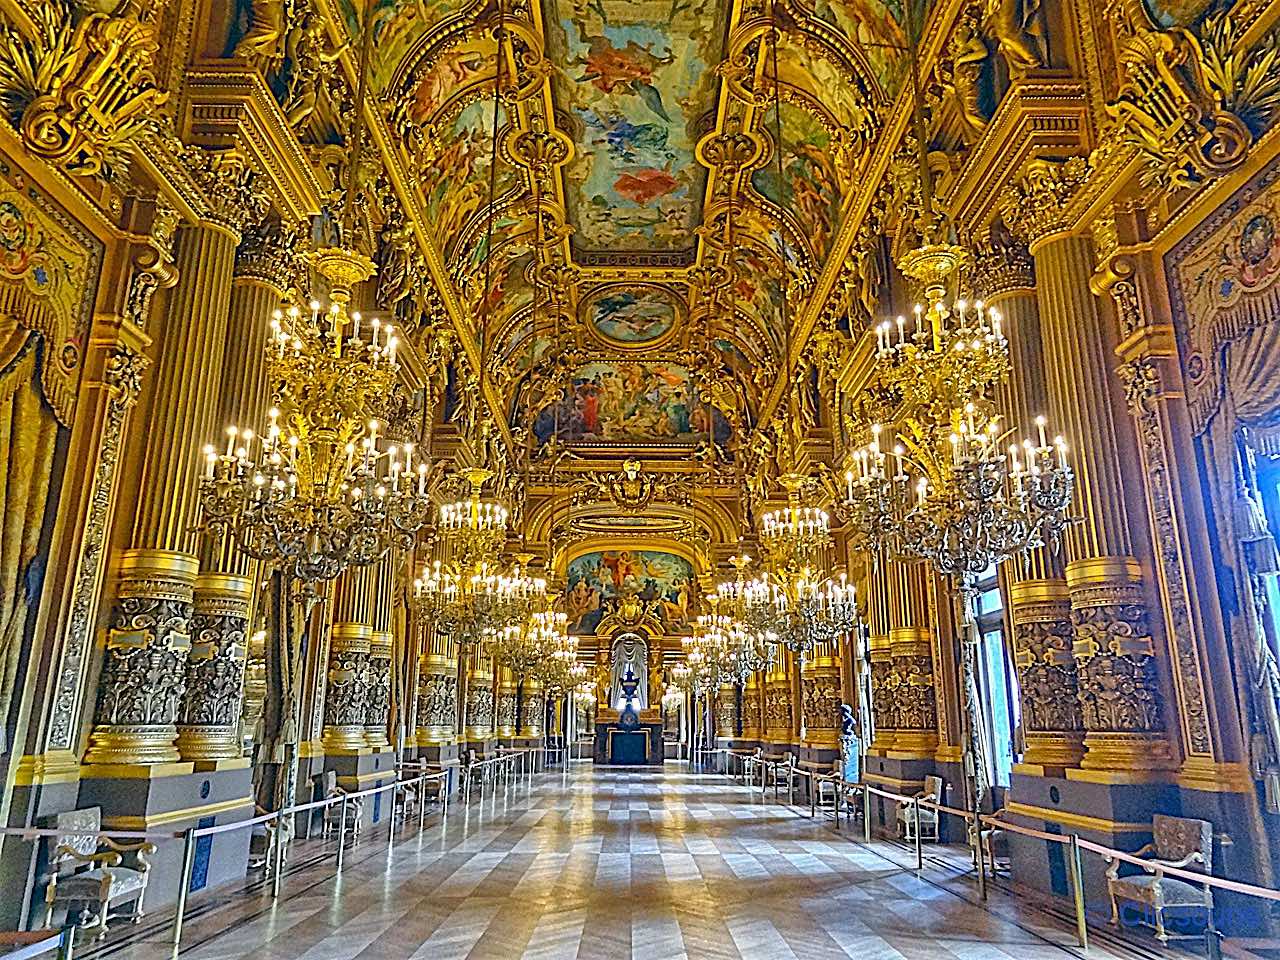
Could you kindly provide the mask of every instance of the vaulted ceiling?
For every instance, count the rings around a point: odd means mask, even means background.
[[[846,255],[852,199],[905,76],[904,10],[873,0],[778,0],[773,14],[757,0],[510,0],[500,15],[492,0],[338,0],[329,13],[347,36],[344,65],[353,72],[368,26],[370,86],[382,149],[399,169],[433,273],[474,338],[473,359],[510,424],[530,427],[541,441],[555,434],[589,452],[638,447],[679,452],[709,428],[692,397],[710,394],[718,410],[710,427],[728,451],[753,427],[776,384],[786,333],[812,324],[821,305],[812,295],[813,281]],[[810,283],[783,291],[784,257]],[[781,130],[781,179],[774,141]],[[771,40],[775,21],[781,38],[775,55]],[[494,89],[500,75],[501,93],[495,118]]]

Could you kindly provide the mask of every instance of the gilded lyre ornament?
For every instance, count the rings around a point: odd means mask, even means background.
[[[117,13],[103,13],[63,0],[37,4],[31,14],[36,32],[30,37],[14,26],[0,27],[0,103],[30,151],[76,175],[122,174],[132,150],[144,141],[168,95],[157,86],[153,65],[158,49],[154,12],[139,13],[134,4],[122,4]]]
[[[1247,151],[1280,108],[1280,36],[1274,30],[1248,50],[1242,49],[1245,23],[1230,11],[1213,12],[1194,28],[1155,29],[1142,6],[1124,8],[1117,18],[1122,35],[1118,58],[1126,75],[1116,100],[1106,108],[1116,123],[1108,138],[1137,149],[1146,160],[1140,182],[1165,190],[1182,190],[1229,172],[1243,162]]]

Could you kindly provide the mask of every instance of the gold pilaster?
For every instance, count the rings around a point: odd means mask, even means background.
[[[896,731],[892,756],[899,759],[926,759],[932,757],[938,746],[936,700],[933,672],[933,642],[929,627],[928,572],[923,564],[894,562],[888,563],[890,628],[888,640],[897,679],[895,693]]]
[[[190,651],[186,666],[185,691],[177,722],[177,746],[183,760],[212,761],[241,757],[241,746],[239,731],[244,683],[244,668],[247,649],[246,636],[253,584],[248,577],[227,574],[201,573],[195,581]]]
[[[823,644],[814,650],[812,655],[805,660],[801,668],[802,709],[804,721],[804,745],[811,748],[837,749],[839,744],[841,694],[841,665],[838,644]]]
[[[736,736],[737,718],[737,690],[734,684],[722,684],[715,693],[714,716],[716,735],[718,739],[731,739]]]
[[[427,653],[420,658],[417,694],[416,720],[417,740],[419,746],[450,744],[455,741],[458,705],[457,674],[456,660],[433,653]]]
[[[871,679],[873,738],[869,749],[883,754],[895,746],[898,721],[897,693],[898,679],[894,669],[893,654],[890,638],[889,582],[886,567],[882,562],[868,576],[869,587],[867,613],[869,632],[869,652]]]
[[[761,721],[760,698],[763,674],[756,672],[748,676],[743,692],[741,718],[742,729],[741,738],[748,741],[760,740],[764,729]]]
[[[371,636],[368,666],[365,713],[365,741],[373,749],[385,749],[389,747],[388,730],[392,678],[391,671],[393,648],[393,635],[387,631],[374,631]]]
[[[790,746],[794,739],[794,712],[792,692],[792,679],[790,669],[791,655],[783,651],[776,665],[767,674],[764,692],[765,739],[770,743],[779,746]]]

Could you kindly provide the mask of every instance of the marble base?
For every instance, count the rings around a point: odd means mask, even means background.
[[[221,769],[165,775],[145,767],[85,767],[76,807],[101,807],[104,829],[151,830],[177,833],[192,827],[206,827],[253,818],[254,810],[252,795],[252,771],[246,761],[224,761]],[[246,876],[251,830],[232,830],[196,841],[195,865],[189,889],[192,894]],[[156,840],[157,851],[150,859],[152,867],[144,905],[149,913],[176,903],[181,882],[184,845],[183,840]]]

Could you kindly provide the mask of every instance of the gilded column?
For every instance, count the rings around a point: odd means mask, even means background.
[[[236,725],[241,720],[248,628],[258,564],[236,547],[232,538],[206,539],[201,548],[201,571],[195,584],[192,646],[186,669],[185,692],[178,723],[178,748],[184,760],[215,761],[240,757],[242,749]],[[267,387],[264,369],[264,331],[271,311],[279,306],[290,261],[277,229],[262,227],[247,231],[237,251],[231,288],[216,419],[219,428],[228,425],[247,426],[262,421],[267,405]]]
[[[1071,608],[1061,552],[1040,547],[1021,560],[1002,566],[1001,575],[1007,605],[1011,647],[1018,683],[1025,748],[1023,765],[1059,769],[1078,765],[1083,754],[1083,735],[1071,622]],[[1006,427],[1027,436],[1038,418],[1050,410],[1033,264],[1029,251],[1005,232],[994,232],[978,252],[978,287],[988,303],[1002,312],[1012,367],[1009,377],[996,388],[996,401]]]
[[[893,561],[888,564],[890,632],[889,643],[896,679],[896,731],[893,756],[900,759],[931,759],[938,745],[933,663],[933,645],[929,622],[929,572],[924,564]]]
[[[355,568],[344,573],[336,583],[333,622],[331,627],[325,692],[323,746],[327,755],[340,755],[363,752],[367,746],[366,726],[370,681],[370,659],[374,635],[369,614],[373,571],[369,568]]]
[[[544,696],[540,682],[527,676],[520,684],[520,723],[519,736],[523,738],[536,739],[543,736],[544,710]]]
[[[175,244],[175,264],[180,276],[170,295],[155,356],[156,368],[146,387],[140,475],[130,549],[123,551],[115,561],[116,601],[108,623],[95,726],[85,758],[86,764],[155,764],[178,760],[176,720],[187,687],[186,670],[191,641],[194,588],[199,567],[197,552],[197,485],[201,474],[203,446],[216,436],[217,377],[208,374],[221,368],[226,339],[227,312],[238,232],[228,224],[211,222],[181,228]]]
[[[890,636],[889,581],[885,563],[881,562],[871,573],[868,580],[870,586],[867,609],[869,633],[868,641],[871,679],[873,738],[868,748],[884,755],[895,747],[898,727],[897,679]]]
[[[503,667],[498,669],[496,674],[497,682],[495,706],[495,735],[502,739],[511,740],[516,736],[518,720],[518,686],[510,669]]]
[[[489,658],[478,655],[478,651],[471,651],[468,669],[465,696],[465,715],[464,739],[469,742],[483,742],[492,738],[495,718],[495,701],[493,683],[494,678]]]
[[[1075,514],[1081,519],[1068,529],[1066,571],[1085,755],[1080,765],[1118,775],[1167,767],[1171,764],[1142,568],[1135,556],[1134,537],[1142,532],[1142,515],[1129,509],[1123,475],[1136,443],[1112,370],[1114,338],[1088,285],[1095,264],[1092,240],[1070,233],[1062,212],[1074,189],[1088,174],[1082,158],[1062,163],[1036,162],[1006,203],[1006,214],[1027,240],[1035,260],[1038,304],[1052,429],[1068,438],[1076,480]]]
[[[393,559],[389,556],[385,556],[370,568],[371,595],[370,599],[372,636],[370,642],[365,709],[365,738],[368,745],[376,750],[390,748],[388,736],[392,680],[392,661],[394,642],[391,630],[391,608],[393,600],[394,576]]]

